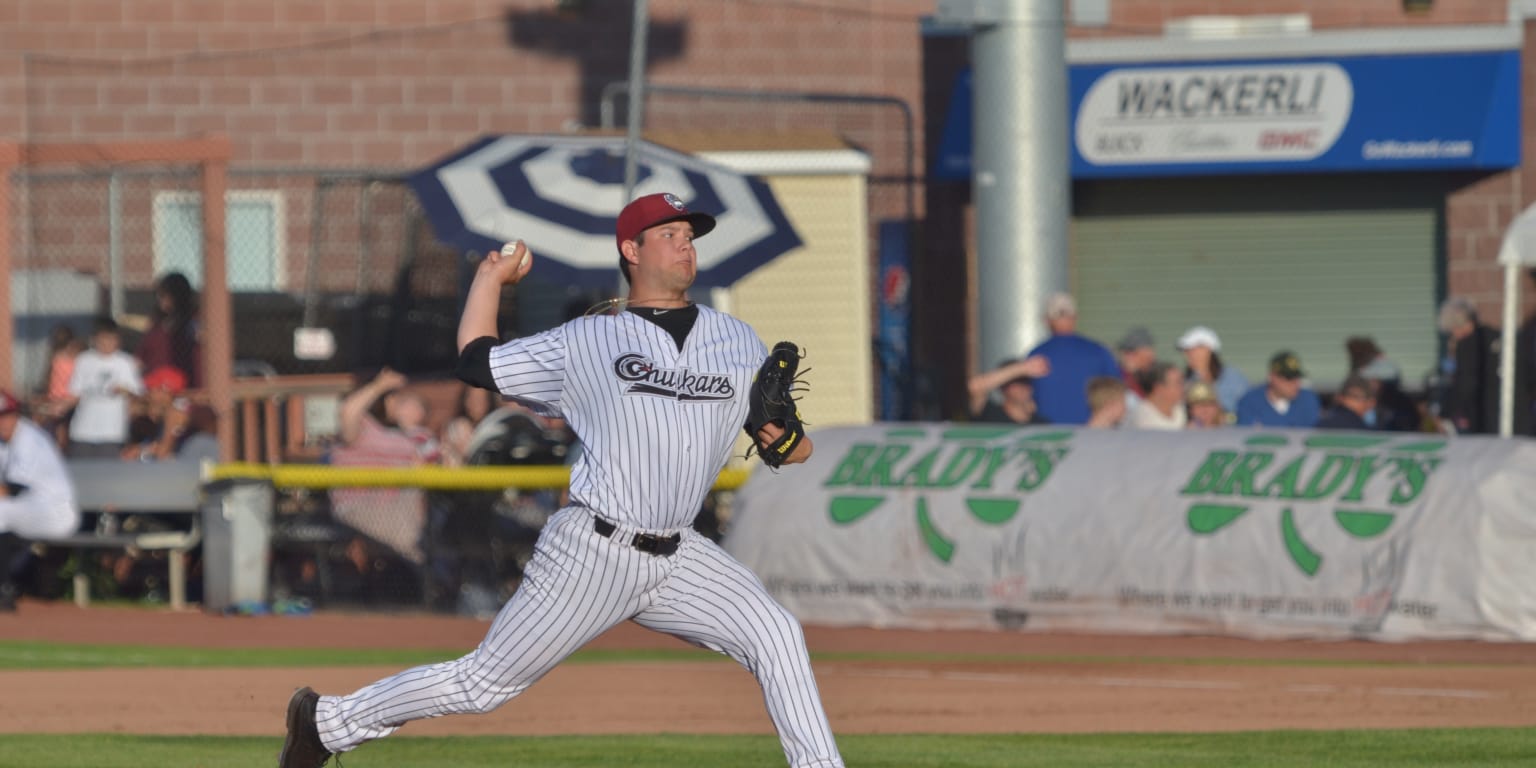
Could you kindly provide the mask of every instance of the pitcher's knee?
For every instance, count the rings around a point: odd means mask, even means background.
[[[803,628],[797,619],[785,609],[775,604],[773,614],[768,616],[763,629],[752,639],[750,651],[758,659],[766,661],[782,660],[786,655],[792,658],[808,658]]]
[[[491,712],[528,688],[529,682],[509,677],[495,665],[478,658],[478,652],[458,660],[455,673],[464,696],[463,705],[460,711],[467,714],[483,714]]]

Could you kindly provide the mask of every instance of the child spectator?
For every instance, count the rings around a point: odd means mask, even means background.
[[[441,441],[443,466],[454,467],[466,465],[472,445],[472,439],[478,425],[496,409],[495,394],[485,389],[466,385],[462,388],[458,402],[458,412],[443,426]]]
[[[60,446],[67,442],[68,419],[72,405],[69,383],[74,370],[76,359],[85,346],[69,325],[60,324],[51,329],[49,336],[49,349],[47,369],[38,392],[38,398],[32,412],[36,424],[48,432]]]
[[[80,458],[117,458],[121,452],[128,436],[130,398],[144,393],[137,361],[121,349],[121,338],[117,323],[108,316],[96,319],[91,340],[91,348],[80,353],[77,357],[68,388],[74,411],[69,428],[70,456]]]
[[[179,452],[182,443],[189,435],[190,402],[182,396],[186,386],[186,378],[178,368],[163,366],[148,372],[143,381],[145,392],[143,411],[130,422],[130,444],[123,449],[122,458],[132,461],[156,461],[174,458]]]
[[[1086,425],[1091,428],[1117,428],[1125,418],[1127,411],[1127,397],[1128,387],[1120,376],[1097,376],[1089,379],[1086,385],[1086,399],[1091,412]]]
[[[1187,386],[1186,404],[1188,414],[1187,429],[1208,429],[1224,427],[1228,424],[1228,416],[1214,388],[1208,382],[1196,381]]]

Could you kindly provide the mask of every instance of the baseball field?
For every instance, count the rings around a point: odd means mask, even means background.
[[[1536,760],[1536,645],[1509,643],[1263,642],[1225,638],[890,631],[809,627],[807,635],[827,708],[849,766],[1530,766]],[[342,693],[409,665],[453,658],[480,641],[486,622],[446,617],[321,614],[304,617],[221,617],[152,609],[31,603],[0,619],[0,767],[272,766],[281,742],[284,704],[297,685]],[[422,721],[343,757],[347,768],[374,766],[781,766],[785,764],[752,677],[730,661],[627,624],[601,637],[526,693],[492,714]]]

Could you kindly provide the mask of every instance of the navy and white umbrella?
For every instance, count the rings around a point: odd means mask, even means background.
[[[541,261],[535,268],[547,278],[586,285],[613,285],[619,258],[614,239],[615,222],[623,206],[624,137],[510,135],[484,138],[413,175],[410,181],[439,240],[465,250],[483,253],[499,249],[504,242],[521,238]],[[699,242],[697,283],[703,286],[726,286],[774,258],[803,244],[765,182],[702,159],[645,141],[637,147],[638,171],[634,197],[657,192],[673,192],[692,210],[715,215],[718,227]]]

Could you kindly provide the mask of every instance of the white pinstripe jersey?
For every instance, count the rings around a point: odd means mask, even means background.
[[[648,530],[672,530],[690,526],[724,465],[747,416],[749,384],[768,352],[751,327],[735,318],[700,305],[698,316],[680,351],[669,332],[632,312],[578,318],[543,333],[507,342],[490,350],[490,368],[500,392],[546,415],[565,417],[584,449],[572,470],[570,500],[613,521]]]

